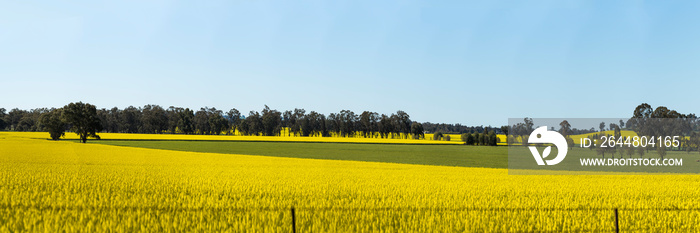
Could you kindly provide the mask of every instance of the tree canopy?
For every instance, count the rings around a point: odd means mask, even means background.
[[[85,143],[88,137],[100,139],[97,133],[103,130],[101,122],[97,114],[96,106],[86,103],[78,102],[76,103],[71,103],[63,107],[62,120],[71,126],[71,130],[77,134],[82,142]]]
[[[63,110],[61,109],[51,109],[51,110],[42,114],[39,118],[39,123],[43,126],[45,130],[49,132],[51,139],[56,140],[65,135],[66,128],[66,124],[61,118]]]

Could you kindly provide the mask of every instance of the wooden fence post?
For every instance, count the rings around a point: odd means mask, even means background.
[[[619,226],[618,209],[616,208],[614,209],[615,219],[615,232],[618,233],[619,233]]]
[[[294,207],[291,207],[292,224],[292,233],[296,233],[296,226],[295,211]]]

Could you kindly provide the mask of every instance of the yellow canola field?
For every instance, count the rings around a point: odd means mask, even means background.
[[[443,134],[445,135],[449,135],[450,137],[450,141],[453,142],[459,142],[457,143],[462,144],[464,143],[461,139],[461,134]],[[506,141],[507,139],[506,135],[502,134],[497,134],[497,135],[499,142],[498,144],[501,145],[507,145]],[[432,139],[434,134],[425,134],[425,139],[428,140],[433,141]]]
[[[286,142],[326,142],[349,143],[375,143],[398,144],[462,144],[459,139],[450,141],[418,140],[408,139],[375,138],[347,137],[307,137],[293,136],[289,137],[285,136],[242,136],[238,135],[234,136],[230,135],[195,135],[173,134],[141,134],[119,133],[97,133],[103,139],[141,140],[196,140],[229,141],[263,141]],[[21,134],[34,138],[40,138],[45,139],[49,138],[48,132],[21,132]],[[64,139],[78,139],[79,137],[74,133],[66,131]]]
[[[587,138],[591,136],[592,136],[599,139],[601,134],[602,135],[607,135],[614,136],[614,131],[603,131],[602,133],[600,132],[589,133],[585,134],[571,135],[568,136],[574,141],[574,144],[580,144],[582,138]],[[628,130],[622,130],[621,132],[621,136],[626,137],[632,137],[637,136],[636,132]],[[507,145],[507,136],[505,135],[497,135],[500,141],[499,145]],[[523,139],[519,138],[515,139],[519,142],[518,143]],[[600,135],[597,138],[596,135]]]
[[[506,169],[471,168],[271,157],[206,153],[183,152],[32,139],[22,134],[0,132],[0,231],[92,232],[109,230],[119,232],[217,231],[291,232],[291,206],[296,206],[296,223],[298,232],[431,231],[493,231],[497,232],[548,231],[613,231],[615,215],[607,208],[620,208],[620,229],[655,232],[673,230],[684,231],[700,225],[699,211],[700,177],[695,175],[610,175],[566,176],[560,175],[522,176],[508,175]],[[680,211],[675,208],[697,210]]]

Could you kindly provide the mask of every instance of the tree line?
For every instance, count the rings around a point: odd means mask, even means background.
[[[198,110],[171,106],[166,109],[158,105],[147,105],[138,108],[132,106],[122,109],[116,107],[109,109],[98,109],[93,105],[81,102],[70,104],[58,109],[39,108],[30,110],[11,109],[8,113],[4,108],[0,108],[0,129],[16,131],[56,131],[51,136],[60,135],[67,130],[73,129],[77,122],[70,117],[94,118],[93,131],[115,133],[186,134],[221,135],[300,136],[312,136],[325,137],[336,136],[345,137],[423,139],[425,131],[422,124],[411,120],[409,114],[400,110],[390,115],[367,111],[357,114],[349,110],[344,110],[326,115],[316,112],[297,108],[293,110],[279,111],[266,106],[260,111],[250,111],[246,117],[238,110],[234,108],[226,112],[213,108],[205,107]],[[76,104],[85,109],[78,110],[72,108]],[[83,114],[74,116],[70,113]]]
[[[476,133],[488,133],[489,131],[493,131],[497,134],[505,134],[502,128],[498,128],[489,126],[467,126],[459,124],[434,123],[429,122],[425,122],[423,125],[425,131],[437,134],[437,133],[448,134],[453,134]]]
[[[471,133],[465,133],[461,134],[461,140],[467,145],[476,145],[495,146],[500,142],[495,131],[491,131],[478,133],[479,132]]]

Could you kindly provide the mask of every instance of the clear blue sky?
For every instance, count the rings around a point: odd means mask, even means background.
[[[327,114],[349,108],[357,113],[366,110],[387,113],[404,110],[415,120],[473,125],[505,125],[510,117],[629,117],[637,104],[647,102],[654,107],[664,105],[683,113],[699,113],[700,67],[700,1],[483,1],[479,2],[457,1],[276,1],[115,1],[107,4],[94,1],[0,1],[0,107],[15,108],[59,107],[74,101],[89,102],[102,108],[150,105],[196,107],[211,106],[226,110],[234,107],[244,112],[262,109],[264,104],[279,110],[302,108]]]

